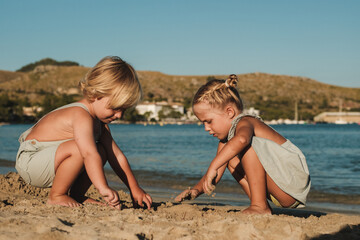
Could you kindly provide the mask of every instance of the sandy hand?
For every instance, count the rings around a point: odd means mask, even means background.
[[[114,207],[119,205],[120,203],[119,197],[117,192],[115,190],[108,188],[106,189],[102,189],[104,190],[99,191],[102,196],[108,205],[112,206]]]
[[[152,204],[152,200],[151,196],[144,191],[144,190],[139,187],[137,188],[132,189],[131,194],[134,206],[135,207],[144,207],[144,202],[146,205],[148,210],[149,209],[150,209]]]
[[[217,176],[217,171],[215,170],[210,170],[210,168],[206,174],[205,179],[203,185],[204,192],[208,195],[212,195],[211,194],[215,189],[215,180]]]
[[[192,200],[199,196],[199,191],[196,189],[190,189],[190,186],[189,188],[185,190],[181,193],[174,199],[176,203],[177,202],[181,202],[185,200]]]

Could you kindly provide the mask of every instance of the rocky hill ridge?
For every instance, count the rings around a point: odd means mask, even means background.
[[[292,112],[294,107],[294,102],[298,103],[300,114],[302,111],[304,118],[310,117],[323,111],[336,111],[341,101],[343,110],[352,111],[360,111],[360,88],[349,88],[336,86],[322,83],[308,78],[282,75],[278,75],[263,73],[249,73],[247,74],[238,74],[239,81],[238,85],[238,89],[247,107],[255,107],[261,110],[263,114],[277,115],[281,116],[280,112],[287,113]],[[0,70],[0,94],[6,94],[11,98],[22,98],[26,97],[30,103],[35,103],[42,99],[45,94],[58,94],[79,95],[78,87],[78,82],[84,77],[89,68],[81,66],[64,66],[40,65],[28,72],[18,72],[4,71]],[[138,76],[143,88],[144,96],[144,100],[155,101],[165,100],[169,102],[178,102],[189,106],[193,95],[200,86],[210,79],[214,78],[225,79],[228,75],[204,76],[193,76],[169,75],[153,71],[137,71]]]

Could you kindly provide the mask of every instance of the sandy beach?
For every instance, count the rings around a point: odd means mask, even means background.
[[[223,206],[190,202],[180,204],[169,201],[155,199],[152,210],[140,209],[134,209],[129,195],[121,190],[119,192],[122,202],[122,210],[117,210],[104,206],[87,204],[77,208],[45,205],[49,189],[43,189],[30,186],[23,182],[17,173],[11,172],[0,176],[0,239],[137,239],[360,239],[360,215],[356,215],[300,210],[289,210],[275,209],[274,214],[265,216],[261,215],[245,215],[240,212],[245,207],[231,206]],[[95,199],[102,200],[94,189],[90,189],[87,194]]]

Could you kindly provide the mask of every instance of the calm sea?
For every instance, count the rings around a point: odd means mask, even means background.
[[[120,125],[112,124],[110,127],[114,138],[129,160],[132,168],[140,183],[147,191],[156,193],[169,194],[173,197],[182,189],[195,184],[206,171],[209,164],[215,155],[217,146],[217,140],[204,131],[203,126],[193,125],[167,125],[163,126],[155,125]],[[346,204],[346,199],[360,198],[360,125],[355,124],[347,125],[317,124],[319,125],[277,125],[271,126],[299,147],[304,153],[307,159],[312,181],[311,193],[315,196],[322,196],[328,202],[340,202],[333,200],[334,196]],[[2,125],[0,129],[0,159],[15,161],[18,144],[17,140],[20,134],[31,125]],[[218,193],[231,194],[238,194],[240,199],[245,199],[239,187],[227,171],[217,189]],[[13,167],[8,164],[0,164],[0,173],[4,174],[8,171],[15,171]],[[120,185],[113,175],[109,174],[111,183],[115,185]],[[108,164],[106,168],[110,170]]]

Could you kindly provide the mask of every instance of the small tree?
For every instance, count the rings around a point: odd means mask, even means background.
[[[135,108],[131,108],[131,109],[126,110],[123,117],[123,120],[128,121],[132,123],[134,123],[138,121],[144,121],[145,119],[144,115],[140,115]]]

